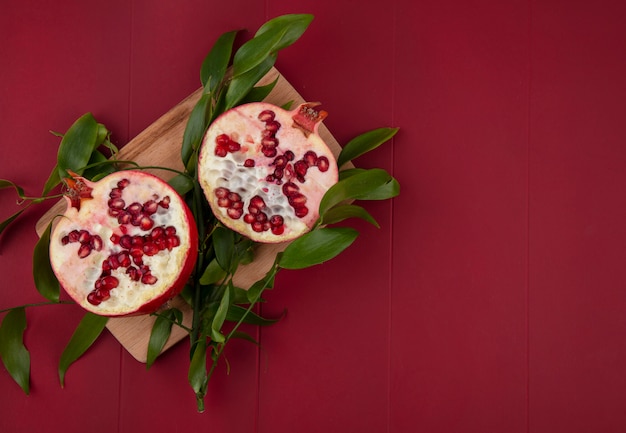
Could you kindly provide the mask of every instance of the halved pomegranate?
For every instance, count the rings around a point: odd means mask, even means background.
[[[78,176],[68,179],[67,210],[54,229],[50,241],[50,259],[54,273],[69,296],[85,309],[99,315],[118,316],[141,314],[154,312],[164,303],[182,290],[194,267],[197,255],[198,241],[197,229],[191,212],[180,196],[164,181],[148,173],[137,171],[122,171],[111,174],[94,183]]]
[[[198,177],[206,197],[215,215],[226,226],[258,242],[273,243],[291,240],[309,231],[319,216],[319,204],[324,194],[338,179],[338,167],[332,152],[318,134],[319,123],[326,117],[327,113],[316,109],[314,103],[304,103],[291,112],[268,103],[259,102],[241,105],[225,112],[212,123],[204,138],[199,156]]]

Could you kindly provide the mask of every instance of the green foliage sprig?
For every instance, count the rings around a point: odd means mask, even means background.
[[[147,354],[147,369],[157,360],[174,326],[182,327],[189,335],[190,358],[188,381],[196,397],[198,411],[202,412],[209,381],[223,355],[225,347],[232,339],[240,338],[259,344],[252,336],[242,330],[242,324],[261,326],[273,324],[278,320],[262,317],[255,310],[265,290],[273,288],[276,275],[282,269],[303,269],[332,259],[351,245],[359,234],[355,228],[332,226],[349,218],[360,218],[378,227],[377,220],[353,201],[391,199],[399,194],[399,182],[383,169],[343,168],[347,163],[389,141],[398,131],[394,128],[378,128],[355,137],[344,146],[338,158],[341,180],[327,191],[320,204],[319,217],[313,230],[290,243],[283,252],[278,253],[266,274],[249,287],[236,287],[233,278],[239,267],[254,260],[255,243],[221,225],[213,215],[199,185],[196,169],[199,148],[208,126],[220,114],[236,105],[266,99],[277,81],[260,87],[257,83],[274,65],[279,51],[295,43],[309,26],[314,16],[303,14],[278,16],[264,24],[253,37],[234,51],[235,31],[228,32],[219,37],[201,65],[200,80],[203,90],[187,121],[181,148],[181,159],[185,169],[168,181],[188,203],[196,221],[200,238],[199,251],[195,271],[181,295],[193,310],[192,327],[183,326],[183,313],[175,307],[158,312],[150,337]],[[8,180],[0,180],[0,188],[14,188],[22,208],[0,224],[0,234],[30,206],[60,196],[51,193],[68,175],[68,170],[96,180],[114,171],[130,168],[141,169],[134,162],[117,160],[118,149],[110,140],[110,132],[89,113],[76,120],[62,137],[56,163],[39,197],[27,197],[20,186]],[[51,222],[34,248],[33,273],[36,288],[47,302],[2,309],[6,314],[0,325],[0,356],[7,370],[25,393],[29,393],[30,355],[22,340],[27,324],[26,307],[67,303],[59,300],[59,284],[51,269],[48,252]],[[86,313],[61,355],[58,368],[61,387],[68,368],[93,344],[106,326],[107,318]]]

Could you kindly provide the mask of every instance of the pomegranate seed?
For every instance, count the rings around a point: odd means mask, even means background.
[[[271,183],[275,181],[276,179],[274,175],[272,174],[268,174],[270,175],[267,175],[265,179],[266,181],[267,182]]]
[[[244,205],[245,204],[241,201],[234,201],[236,202],[232,202],[230,208],[233,209],[242,209]]]
[[[221,197],[223,198],[218,198],[217,203],[219,207],[230,207],[231,201],[226,197]]]
[[[224,198],[228,196],[229,190],[223,187],[219,187],[214,190],[214,194],[215,194],[217,198]]]
[[[228,208],[227,211],[228,216],[233,219],[238,219],[242,216],[243,212],[243,210],[242,209],[238,209]]]
[[[155,227],[150,234],[150,236],[152,239],[156,239],[162,237],[165,233],[165,229],[162,227]]]
[[[113,188],[109,194],[109,197],[112,199],[120,198],[122,195],[122,190],[119,188]]]
[[[267,219],[267,215],[265,213],[261,212],[255,217],[256,221],[261,222],[265,222]]]
[[[124,209],[125,205],[125,201],[121,198],[120,197],[116,198],[111,198],[107,203],[110,209],[115,209],[119,210]]]
[[[241,201],[241,197],[238,193],[232,192],[231,191],[228,195],[228,199],[232,202],[234,202]]]
[[[118,216],[117,219],[117,220],[120,225],[129,224],[131,221],[131,216],[128,212],[124,211],[121,211]]]
[[[259,114],[258,119],[266,123],[270,121],[274,120],[275,116],[274,112],[270,110],[264,110]]]
[[[169,196],[165,196],[159,203],[159,204],[162,208],[167,209],[169,208],[170,201],[170,197]]]
[[[165,250],[167,247],[167,241],[165,237],[160,237],[162,238],[157,238],[154,242],[154,243],[160,251]]]
[[[141,229],[146,231],[151,229],[154,225],[154,221],[148,216],[144,215],[141,219],[139,223],[139,226]]]
[[[234,141],[230,141],[227,148],[230,153],[235,152],[240,150],[241,149],[241,145],[238,142]]]
[[[280,129],[281,125],[278,121],[274,120],[267,122],[265,128],[268,131],[276,133],[276,132]]]
[[[311,166],[317,165],[316,164],[318,158],[316,153],[312,151],[307,151],[302,159],[308,164],[309,168]]]
[[[298,192],[300,188],[294,183],[292,182],[288,182],[284,184],[282,188],[283,194],[287,196],[288,197]]]
[[[131,182],[127,179],[123,179],[119,181],[117,185],[119,187],[117,188],[123,189],[129,185],[130,183]]]
[[[119,263],[119,265],[123,267],[127,267],[131,265],[131,261],[130,254],[126,251],[122,251],[117,255],[117,259]]]
[[[263,138],[261,142],[262,146],[269,147],[274,147],[278,146],[279,142],[277,138],[273,137],[266,137],[268,138]]]
[[[69,237],[69,235],[68,237],[67,235],[62,237],[61,242],[62,245],[66,245],[70,242]]]
[[[159,249],[155,243],[153,243],[149,242],[149,243],[144,244],[143,249],[144,254],[148,256],[152,256],[156,255],[159,251]]]
[[[244,222],[250,224],[256,221],[256,220],[255,216],[249,213],[245,215],[244,216]]]
[[[151,215],[157,212],[158,208],[158,203],[154,200],[149,200],[143,204],[143,208],[142,209],[144,214],[149,215]]]
[[[93,291],[89,293],[87,297],[87,301],[91,304],[95,306],[98,306],[102,301],[102,300],[98,298],[95,291]]]
[[[120,214],[120,210],[116,209],[109,208],[108,211],[108,215],[116,218]]]
[[[228,154],[228,150],[226,147],[217,145],[215,149],[215,155],[219,157],[224,157]]]
[[[90,242],[91,236],[86,230],[81,230],[79,234],[79,236],[78,240],[81,244],[85,244]]]
[[[322,172],[326,172],[329,168],[329,161],[327,157],[323,156],[319,157],[316,163],[318,169]]]
[[[258,232],[262,232],[263,230],[263,223],[261,222],[254,222],[251,226],[253,230],[253,231]]]
[[[226,134],[221,134],[216,137],[216,144],[219,146],[227,146],[231,140],[229,136]]]
[[[297,175],[302,176],[306,175],[306,173],[308,169],[308,165],[305,161],[301,160],[298,161],[294,163],[294,168]]]
[[[120,236],[114,233],[114,234],[111,235],[110,240],[113,244],[119,244],[120,238]]]
[[[275,169],[274,173],[274,177],[277,179],[282,179],[282,178],[284,174],[284,170],[281,168],[279,167]]]
[[[244,162],[244,166],[247,167],[254,167],[255,165],[255,161],[252,159],[246,159]]]
[[[165,235],[169,237],[172,236],[174,236],[176,233],[176,228],[172,226],[168,226],[165,230]]]
[[[149,273],[142,275],[141,280],[141,281],[143,284],[152,285],[156,283],[158,279],[156,277]]]
[[[277,151],[275,147],[262,147],[262,153],[267,157],[274,157],[277,155]]]
[[[126,210],[132,215],[139,215],[141,212],[143,207],[140,203],[136,202],[135,202],[128,206],[128,207]]]
[[[96,294],[97,298],[101,300],[101,301],[105,301],[109,299],[110,298],[110,294],[109,291],[103,288],[101,288],[96,290]]]
[[[284,224],[284,220],[282,216],[280,215],[273,215],[270,219],[269,221],[272,226],[272,227],[276,227],[281,226]]]
[[[289,150],[285,152],[284,155],[287,159],[289,161],[291,161],[295,159],[295,154],[291,151]]]
[[[91,251],[92,251],[92,247],[87,243],[88,244],[83,244],[79,247],[78,252],[78,257],[81,258],[85,258],[90,255]]]
[[[102,262],[102,266],[101,266],[103,271],[109,272],[111,270],[111,266],[109,260],[107,259]]]
[[[308,214],[308,209],[306,206],[302,206],[294,209],[295,215],[300,218],[302,218]]]
[[[279,235],[283,234],[284,230],[284,226],[282,225],[278,226],[275,226],[271,228],[272,233],[275,235]]]
[[[263,198],[258,195],[253,196],[250,201],[250,206],[251,206],[255,207],[259,209],[263,209],[266,205],[263,199]]]
[[[109,268],[112,270],[119,268],[120,264],[117,257],[118,256],[112,255],[108,257]]]
[[[166,238],[168,251],[169,250],[172,250],[171,249],[179,246],[180,244],[180,239],[178,236],[174,235]]]
[[[142,247],[144,243],[144,239],[142,236],[136,235],[132,237],[131,241],[131,245],[134,247]]]
[[[288,197],[288,201],[291,206],[294,207],[299,207],[305,204],[307,200],[306,196],[300,193],[295,193]]]
[[[287,163],[287,159],[284,155],[280,155],[275,158],[271,165],[275,165],[278,167],[284,167]]]
[[[126,273],[132,281],[137,281],[140,279],[140,275],[138,269],[133,266],[129,266],[126,271]]]
[[[119,281],[116,277],[112,276],[105,276],[100,280],[101,284],[101,289],[108,290],[106,291],[111,290],[114,288],[118,287],[119,283]]]
[[[102,238],[98,235],[94,235],[91,240],[90,244],[93,249],[97,251],[99,251],[102,249],[103,243]]]
[[[143,255],[143,247],[132,247],[129,251],[130,256],[131,256],[134,258],[141,258]]]
[[[142,266],[143,264],[143,260],[142,258],[143,254],[141,250],[138,252],[141,253],[137,256],[133,256],[131,252],[131,256],[134,264],[138,266]]]
[[[124,235],[120,238],[119,243],[119,244],[122,248],[126,249],[130,249],[132,245],[132,237],[129,235]]]

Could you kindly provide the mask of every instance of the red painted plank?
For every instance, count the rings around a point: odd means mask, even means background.
[[[402,195],[394,204],[394,222],[391,357],[391,431],[464,432],[525,432],[526,412],[526,356],[527,154],[528,68],[527,7],[525,2],[419,2],[401,9],[396,24],[397,42],[396,121],[405,131],[396,143],[394,167],[405,187]]]
[[[624,309],[626,302],[624,259],[626,204],[623,191],[626,182],[625,117],[626,34],[623,28],[626,6],[617,2],[577,2],[533,2],[532,31],[532,64],[530,183],[531,187],[530,254],[530,339],[531,431],[539,433],[559,431],[580,432],[588,431],[619,432],[626,423],[625,398],[626,324]]]

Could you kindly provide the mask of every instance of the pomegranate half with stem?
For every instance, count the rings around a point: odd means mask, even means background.
[[[50,239],[50,259],[53,270],[60,284],[72,299],[88,311],[105,316],[121,316],[151,313],[181,291],[193,271],[198,253],[198,237],[195,222],[187,205],[171,186],[156,176],[144,172],[131,170],[115,172],[94,183],[77,175],[66,180],[68,190],[65,196],[68,206],[63,216],[59,217]]]
[[[309,231],[318,219],[319,204],[324,194],[338,179],[338,169],[336,161],[330,149],[318,134],[318,126],[328,113],[317,109],[317,103],[303,103],[291,112],[269,103],[256,102],[242,105],[229,110],[222,114],[211,124],[206,133],[200,151],[198,169],[198,178],[207,199],[216,217],[226,226],[258,242],[274,243],[292,240]]]

